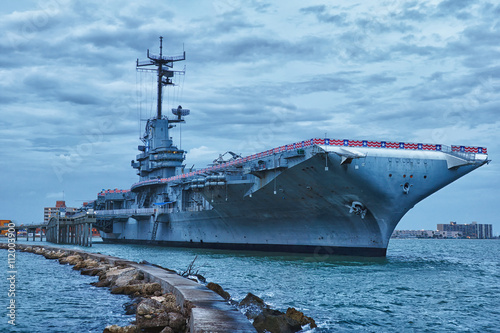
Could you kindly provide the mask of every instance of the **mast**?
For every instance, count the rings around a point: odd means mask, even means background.
[[[163,64],[161,60],[162,58],[162,41],[163,37],[161,35],[160,38],[160,60],[158,63],[158,68],[157,89],[157,119],[161,119],[162,115],[162,68]]]
[[[172,56],[168,57],[162,55],[162,41],[163,37],[161,35],[160,38],[159,56],[150,54],[149,49],[147,51],[147,56],[150,61],[141,62],[141,64],[137,58],[136,68],[139,69],[140,67],[151,66],[156,66],[156,69],[150,68],[146,68],[141,70],[153,71],[157,71],[157,119],[162,119],[162,87],[165,85],[174,85],[172,81],[173,76],[175,71],[169,69],[173,67],[173,62],[181,61],[185,60],[185,50],[181,56]]]

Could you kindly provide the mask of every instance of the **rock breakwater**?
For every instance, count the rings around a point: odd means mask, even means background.
[[[98,277],[98,281],[91,283],[97,287],[108,287],[112,294],[128,294],[132,299],[123,306],[127,315],[135,315],[135,319],[130,326],[123,327],[112,325],[105,328],[103,333],[159,332],[166,333],[189,332],[269,332],[273,333],[298,332],[306,325],[312,328],[316,327],[314,320],[293,308],[289,308],[286,313],[271,309],[263,300],[250,293],[240,302],[233,301],[230,295],[218,284],[211,282],[205,286],[180,276],[174,271],[144,262],[139,263],[97,253],[91,253],[79,250],[44,246],[16,244],[18,250],[42,255],[48,259],[57,260],[62,264],[71,265],[82,274]],[[7,248],[5,244],[0,244],[0,248]]]

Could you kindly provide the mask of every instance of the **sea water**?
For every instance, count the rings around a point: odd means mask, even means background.
[[[195,268],[209,281],[218,283],[236,300],[240,300],[249,292],[257,295],[274,308],[284,311],[289,307],[294,307],[315,319],[318,326],[313,332],[500,332],[500,240],[431,240],[419,239],[401,240],[391,240],[386,258],[374,258],[278,254],[251,252],[193,249],[132,245],[115,245],[96,243],[90,248],[67,245],[61,247],[78,248],[137,261],[143,260],[182,272],[196,257]],[[0,323],[0,332],[100,332],[109,324],[128,325],[135,317],[125,315],[121,305],[128,300],[127,296],[110,294],[106,288],[97,288],[89,285],[98,278],[81,275],[70,267],[31,253],[17,252],[16,327],[9,326],[5,309]],[[6,309],[8,284],[6,272],[0,283],[2,308]],[[0,250],[0,265],[7,266],[7,250]],[[38,241],[36,244],[52,244]]]

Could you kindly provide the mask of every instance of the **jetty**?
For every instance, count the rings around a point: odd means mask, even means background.
[[[58,215],[51,217],[48,223],[17,226],[13,227],[16,241],[17,241],[19,231],[26,230],[26,241],[29,241],[29,235],[32,234],[33,241],[35,241],[36,234],[36,230],[40,229],[40,240],[42,241],[45,234],[46,241],[57,244],[71,244],[89,247],[92,247],[92,229],[96,222],[96,214],[83,212],[75,215],[62,216]],[[11,227],[1,227],[0,230],[11,230]]]
[[[134,262],[116,257],[74,249],[59,248],[55,247],[23,244],[15,244],[18,250],[42,255],[49,259],[58,259],[60,263],[74,265],[74,270],[80,270],[82,274],[99,276],[99,282],[95,285],[99,287],[109,287],[112,293],[135,294],[139,291],[144,299],[137,305],[136,320],[136,327],[130,326],[121,329],[115,325],[106,328],[103,332],[121,332],[138,331],[142,329],[157,329],[161,326],[170,326],[173,332],[188,331],[192,333],[211,332],[257,332],[245,315],[232,306],[222,297],[202,284],[180,276],[174,271],[154,265]],[[166,305],[168,299],[173,300],[174,306],[169,308]],[[7,249],[7,243],[0,243],[0,248]],[[159,301],[160,306],[148,313]],[[166,313],[159,312],[160,307]]]

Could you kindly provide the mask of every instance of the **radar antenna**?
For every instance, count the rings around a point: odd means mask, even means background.
[[[190,114],[190,110],[188,109],[183,109],[181,105],[180,105],[176,108],[172,108],[172,112],[176,117],[177,115],[177,119],[171,120],[168,121],[171,122],[182,122],[185,120],[181,118],[184,116],[186,116]]]

